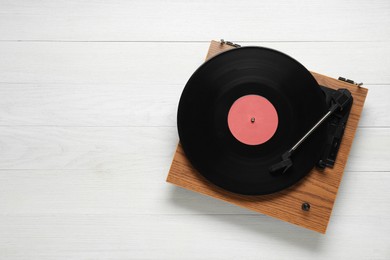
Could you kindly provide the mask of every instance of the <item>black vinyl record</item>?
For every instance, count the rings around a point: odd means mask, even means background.
[[[194,167],[209,181],[222,188],[235,193],[250,195],[259,195],[273,193],[289,187],[305,176],[314,166],[319,159],[326,140],[326,126],[322,126],[302,144],[292,157],[293,165],[286,173],[271,173],[268,168],[281,160],[281,155],[289,149],[327,112],[327,107],[324,94],[315,79],[305,67],[292,58],[280,52],[271,49],[259,47],[242,47],[224,52],[212,58],[203,64],[190,78],[183,91],[179,104],[177,121],[180,141],[187,157]],[[277,124],[268,139],[260,143],[249,144],[236,137],[232,131],[234,125],[229,125],[228,116],[236,101],[245,96],[261,97],[271,104],[277,114]],[[268,124],[263,117],[262,125]],[[258,123],[252,118],[253,123]]]

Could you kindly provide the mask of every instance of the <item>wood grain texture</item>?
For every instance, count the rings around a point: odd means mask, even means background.
[[[360,219],[356,216],[342,216],[334,226],[337,232],[329,232],[326,237],[320,237],[316,234],[285,223],[280,223],[273,219],[258,215],[207,215],[203,214],[183,215],[167,215],[106,214],[74,214],[28,215],[4,216],[0,224],[2,232],[0,243],[7,246],[6,250],[1,250],[0,255],[5,259],[11,257],[17,259],[144,259],[183,259],[183,255],[195,259],[220,259],[221,255],[231,259],[257,259],[261,256],[270,255],[270,259],[289,259],[293,258],[318,259],[325,260],[331,257],[338,259],[350,259],[355,257],[362,259],[386,259],[389,253],[387,240],[379,239],[369,239],[358,248],[355,240],[349,236],[349,230],[354,230],[359,238],[381,236],[386,237],[390,230],[387,224],[388,218],[364,217],[365,224],[361,225]],[[342,247],[344,250],[328,251],[328,247],[335,248]],[[238,239],[237,234],[247,234]],[[378,224],[384,228],[377,229]],[[340,240],[345,243],[339,245]],[[367,247],[371,248],[368,253]]]
[[[73,126],[84,127],[102,127],[106,126],[117,127],[176,127],[177,106],[183,86],[178,84],[151,84],[147,83],[133,84],[95,84],[91,83],[85,84],[59,83],[0,83],[0,114],[0,126],[37,126],[69,127]],[[358,126],[366,128],[373,127],[377,128],[390,126],[390,102],[386,102],[390,96],[390,88],[386,85],[365,85],[370,89],[369,100],[366,105]]]
[[[335,165],[332,169],[328,168],[322,171],[315,168],[304,178],[298,183],[289,188],[273,194],[258,196],[245,196],[232,193],[224,190],[212,184],[202,177],[187,159],[180,144],[178,146],[166,181],[178,186],[216,198],[261,213],[307,228],[321,233],[325,233],[328,225],[333,206],[352,144],[353,139],[355,134],[368,90],[354,85],[336,80],[317,73],[312,73],[319,84],[333,89],[344,88],[351,90],[354,100],[344,134]],[[206,59],[209,59],[215,55],[233,47],[212,40]],[[303,202],[308,202],[311,206],[310,211],[306,212],[302,211],[301,206]]]
[[[390,102],[390,46],[390,2],[386,0],[327,1],[247,0],[238,2],[231,0],[216,1],[100,0],[81,1],[57,0],[0,0],[0,259],[14,260],[91,259],[287,259],[323,260],[390,259],[389,235],[390,231]],[[203,61],[211,39],[235,40],[239,44],[270,47],[288,54],[309,68],[335,78],[341,76],[364,82],[369,92],[330,221],[326,236],[225,202],[164,183],[178,140],[176,122],[177,103],[184,85],[193,72]]]
[[[0,169],[9,170],[30,170],[34,171],[45,170],[89,170],[104,171],[127,170],[138,179],[138,173],[149,174],[152,181],[164,174],[163,180],[172,161],[172,156],[176,148],[178,139],[176,127],[112,127],[108,126],[98,127],[92,127],[34,126],[1,126],[0,131],[0,150],[3,154],[0,158]],[[385,172],[390,171],[390,165],[386,162],[390,159],[386,149],[390,146],[390,128],[360,128],[357,132],[356,141],[349,157],[351,163],[347,163],[347,172]]]
[[[21,0],[2,0],[0,15],[0,38],[6,40],[91,41],[208,41],[220,35],[229,39],[237,41],[256,41],[260,40],[269,41],[388,41],[390,37],[389,29],[390,19],[389,15],[390,5],[387,0],[360,1],[356,3],[345,1],[330,0],[326,1],[314,0],[292,1],[286,0],[258,1],[244,0],[239,3],[232,1],[213,1],[201,0],[188,2],[184,1],[166,1],[162,4],[157,0],[144,1],[140,0],[92,1],[81,1],[49,0],[29,2]]]
[[[196,42],[185,43],[123,42],[16,42],[0,42],[1,59],[0,68],[0,83],[32,83],[38,85],[43,84],[47,87],[58,84],[77,86],[92,85],[114,86],[118,84],[136,87],[141,85],[153,89],[159,94],[165,90],[156,85],[177,85],[177,92],[181,90],[193,72],[204,60],[204,56],[198,53],[206,53],[210,43]],[[247,46],[251,45],[267,47],[279,50],[293,57],[312,70],[321,72],[334,78],[341,76],[369,84],[390,85],[390,76],[387,70],[390,66],[390,59],[383,59],[390,56],[388,42],[267,42],[257,41],[248,43],[237,42]],[[332,61],[338,60],[337,65]],[[355,66],[350,66],[351,62]]]

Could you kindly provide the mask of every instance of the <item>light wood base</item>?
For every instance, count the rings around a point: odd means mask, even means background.
[[[248,196],[235,194],[222,189],[210,183],[194,169],[187,159],[179,142],[167,179],[167,182],[174,184],[180,187],[200,193],[264,214],[322,233],[325,233],[336,197],[348,156],[361,114],[368,90],[364,88],[312,72],[319,84],[333,89],[346,88],[350,90],[353,96],[354,100],[351,111],[334,168],[330,168],[320,171],[315,168],[304,178],[298,183],[289,188],[274,194],[258,196]],[[231,46],[214,41],[212,41],[207,55],[207,59],[219,53],[232,48]],[[303,202],[308,202],[311,206],[310,211],[304,211],[300,208]]]

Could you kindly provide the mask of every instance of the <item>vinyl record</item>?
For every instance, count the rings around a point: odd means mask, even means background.
[[[321,127],[303,143],[292,157],[293,165],[285,174],[269,172],[269,167],[281,160],[281,155],[294,145],[327,111],[327,107],[324,94],[313,77],[307,69],[294,59],[280,52],[271,49],[259,47],[242,47],[224,52],[205,62],[190,78],[183,91],[179,104],[177,121],[180,141],[187,157],[194,167],[209,181],[222,188],[235,193],[251,195],[259,195],[273,193],[291,186],[306,175],[320,158],[326,139],[326,125]]]

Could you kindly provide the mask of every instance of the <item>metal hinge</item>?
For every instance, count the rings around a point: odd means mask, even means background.
[[[241,45],[233,43],[233,42],[223,40],[222,38],[220,41],[221,46],[222,45],[225,44],[236,48],[241,47]]]
[[[363,82],[359,83],[355,82],[354,81],[343,77],[339,77],[338,80],[343,81],[348,83],[353,84],[359,87],[361,87],[363,84]]]

